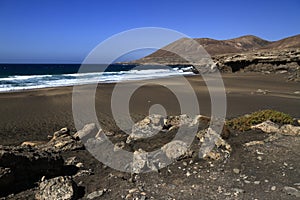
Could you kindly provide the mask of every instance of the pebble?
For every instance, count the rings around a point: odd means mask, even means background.
[[[247,184],[251,183],[249,182],[251,181],[245,180],[243,181]]]
[[[185,166],[189,165],[187,163],[187,162],[184,161],[183,164]]]
[[[259,183],[260,185],[260,181],[254,181],[254,184],[258,185]]]
[[[276,186],[272,186],[271,189],[273,191],[277,190],[276,189]]]
[[[236,168],[234,168],[233,171],[235,174],[239,174],[240,172],[240,170]]]
[[[80,162],[76,164],[76,167],[79,168],[83,168],[84,167],[83,163]]]
[[[191,174],[188,170],[186,174],[187,177],[191,176]]]
[[[131,189],[128,191],[130,194],[138,191],[138,188],[135,188]]]
[[[242,190],[244,189],[236,188],[231,189],[236,193],[244,193],[246,191]]]
[[[97,191],[90,193],[91,194],[87,195],[87,199],[94,199],[98,197],[101,197],[107,190],[108,189],[104,189],[102,190]]]
[[[263,159],[261,158],[263,157],[259,156],[258,155],[257,160],[261,160],[260,161]]]

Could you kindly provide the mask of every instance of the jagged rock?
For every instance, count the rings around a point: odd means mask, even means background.
[[[117,151],[124,148],[125,146],[125,142],[121,141],[122,142],[119,142],[115,144],[114,145],[114,151]]]
[[[96,191],[91,193],[87,195],[87,199],[95,199],[95,198],[103,196],[107,191],[108,193],[108,190],[107,189],[103,189],[103,190]]]
[[[138,150],[133,153],[132,171],[134,173],[139,173],[151,170],[152,171],[156,171],[158,170],[156,165],[148,158],[148,153],[141,149]]]
[[[232,150],[231,145],[229,144],[223,139],[221,137],[218,133],[210,128],[209,128],[204,131],[201,132],[205,132],[204,137],[203,134],[199,134],[203,136],[200,139],[200,145],[199,158],[203,158],[205,159],[209,158],[215,160],[224,159],[222,158],[227,158]]]
[[[61,135],[65,135],[68,134],[66,135],[70,134],[70,130],[69,129],[65,127],[66,128],[63,128],[58,131],[54,132],[53,137],[52,139],[55,140],[57,138],[63,136]]]
[[[188,116],[189,115],[182,114],[184,115],[174,116],[168,116],[164,121],[164,129],[170,129],[179,127],[183,125],[192,125],[197,123],[196,119],[197,120],[199,119],[203,116],[199,115],[197,115],[194,119]]]
[[[83,140],[86,139],[87,135],[89,137],[95,137],[96,133],[97,135],[98,130],[96,126],[96,124],[93,123],[85,125],[82,129],[76,132],[73,136],[74,138]]]
[[[67,128],[62,128],[61,130],[57,131],[53,134],[53,136],[49,142],[41,141],[27,141],[22,143],[21,146],[26,146],[35,147],[41,150],[46,151],[54,151],[58,152],[65,151],[70,151],[79,149],[83,149],[84,147],[82,143],[77,136],[75,137],[71,135],[69,129]]]
[[[47,200],[51,199],[60,200],[69,200],[76,199],[77,187],[76,183],[69,177],[65,176],[62,176],[43,181],[39,183],[39,187],[37,192],[35,196],[37,200]]]
[[[280,127],[279,132],[280,133],[286,135],[300,135],[300,127],[298,126],[294,126],[290,124],[286,124],[288,125],[284,125]]]
[[[252,129],[259,129],[263,131],[263,132],[270,133],[279,133],[285,135],[300,135],[300,127],[289,124],[284,125],[280,127],[275,123],[272,122],[268,120],[266,121],[261,123],[254,126],[251,126]]]
[[[75,165],[80,161],[78,161],[76,156],[71,156],[73,157],[70,157],[66,159],[65,160],[65,165]]]
[[[94,174],[92,170],[90,169],[83,169],[79,170],[74,176],[73,174],[73,178],[83,176],[88,176]]]
[[[61,156],[57,153],[53,151],[42,151],[39,149],[26,146],[19,146],[15,147],[9,146],[0,146],[0,168],[9,168],[10,172],[6,170],[0,178],[0,183],[5,183],[5,185],[1,188],[0,192],[0,196],[6,195],[15,192],[17,192],[25,188],[30,187],[43,176],[49,177],[53,177],[61,174],[63,170],[64,162]],[[11,179],[13,179],[13,184],[9,184]],[[5,181],[9,181],[6,184]],[[7,175],[9,177],[7,180]]]
[[[266,143],[263,141],[251,141],[246,143],[245,142],[244,146],[248,146],[246,147],[257,145],[262,145]]]
[[[28,146],[35,147],[48,143],[45,141],[26,141],[22,143],[21,146]]]
[[[279,126],[273,122],[268,120],[264,122],[256,125],[255,126],[251,126],[251,129],[259,129],[263,131],[264,132],[268,133],[272,133],[279,132]]]
[[[164,125],[164,119],[161,115],[153,114],[148,116],[142,120],[138,122],[133,125],[131,134],[128,137],[126,143],[130,143],[132,140],[136,140],[138,139],[151,137],[158,133],[160,131],[161,131]]]
[[[43,151],[53,151],[57,152],[66,151],[70,151],[80,149],[84,149],[83,143],[71,135],[69,129],[67,128],[62,128],[61,130],[57,131],[53,134],[53,136],[49,142],[39,141],[27,141],[22,143],[21,146],[26,146],[35,147]]]
[[[165,153],[168,158],[173,160],[185,155],[187,152],[188,154],[188,145],[185,143],[181,141],[177,140],[174,140],[161,147],[161,150]]]
[[[82,142],[74,138],[70,133],[70,131],[66,128],[62,128],[62,129],[54,133],[52,138],[48,143],[38,146],[41,150],[50,151],[60,152],[63,151],[69,151],[81,149],[84,149]]]

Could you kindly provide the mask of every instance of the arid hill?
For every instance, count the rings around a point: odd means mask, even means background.
[[[178,40],[172,43],[141,59],[132,62],[143,64],[151,64],[155,63],[168,64],[181,64],[183,60],[179,58],[179,56],[171,52],[179,52],[186,55],[189,50],[189,54],[196,50],[191,46],[196,40],[207,51],[209,55],[213,57],[225,54],[237,54],[249,52],[256,52],[268,50],[277,50],[291,48],[300,48],[300,35],[298,35],[280,40],[271,42],[252,35],[248,35],[236,38],[227,40],[218,40],[207,38],[198,38],[194,39],[184,38]]]
[[[262,47],[261,49],[276,49],[281,50],[279,49],[296,48],[300,48],[300,34],[297,35],[285,38],[284,39],[272,42],[267,45]]]
[[[300,68],[300,35],[293,36],[276,41],[267,41],[255,36],[248,35],[237,38],[226,40],[217,40],[206,38],[191,39],[187,38],[182,38],[143,58],[130,62],[132,63],[144,65],[155,65],[159,64],[172,66],[183,65],[192,65],[196,68],[195,72],[211,72],[215,71],[216,67],[222,72],[251,71],[268,73],[273,72],[277,72],[284,73],[288,72],[294,77],[290,80],[299,80]],[[203,59],[203,58],[211,57],[215,65],[213,66],[207,64],[207,60]],[[206,52],[201,49],[195,41],[197,41],[206,51]],[[183,54],[188,60],[183,58]]]

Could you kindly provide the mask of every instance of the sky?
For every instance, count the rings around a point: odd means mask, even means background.
[[[195,38],[207,37],[217,39],[228,39],[245,35],[254,35],[271,41],[280,39],[300,33],[300,0],[277,1],[271,0],[257,0],[219,1],[211,0],[207,1],[195,0],[159,0],[145,1],[141,0],[123,1],[111,0],[107,1],[95,0],[23,0],[0,0],[0,63],[80,63],[99,43],[116,34],[133,28],[150,27],[161,27],[175,30]]]

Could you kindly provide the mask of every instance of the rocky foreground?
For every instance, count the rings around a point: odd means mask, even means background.
[[[264,111],[228,121],[220,136],[209,127],[210,118],[202,116],[191,117],[184,115],[164,118],[159,115],[151,115],[134,125],[130,135],[119,132],[108,132],[104,130],[98,130],[95,124],[89,124],[73,134],[66,128],[56,131],[48,142],[27,141],[18,146],[0,146],[0,195],[4,199],[221,199],[296,199],[300,197],[299,163],[300,127],[298,121],[278,112]],[[114,151],[126,150],[133,152],[135,160],[129,168],[131,173],[117,171],[94,159],[86,150],[87,144],[101,144],[104,135],[114,143]],[[193,127],[196,123],[199,127],[192,144],[189,148],[181,142],[171,141],[180,127],[185,126]],[[151,161],[145,154],[155,149],[161,149],[173,163],[167,167]],[[204,145],[207,138],[213,138],[213,148],[203,154],[199,154],[200,147]],[[241,131],[237,130],[237,125],[242,122],[248,124]],[[152,136],[153,130],[161,130],[157,135]],[[145,169],[152,169],[147,173],[140,173]],[[166,145],[169,141],[171,145]]]

